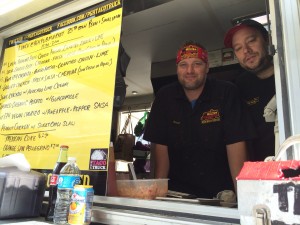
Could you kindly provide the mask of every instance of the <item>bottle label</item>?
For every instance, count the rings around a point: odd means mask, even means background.
[[[58,183],[59,175],[55,174],[52,174],[50,180],[50,185],[52,186],[56,186]]]
[[[76,185],[73,190],[73,192],[71,198],[71,202],[69,207],[68,224],[74,225],[81,224],[90,224],[91,222],[91,214],[93,202],[93,198],[94,194],[93,186],[83,185]]]
[[[68,188],[72,189],[76,184],[80,184],[80,176],[64,175],[59,175],[58,184],[58,189],[64,188]]]

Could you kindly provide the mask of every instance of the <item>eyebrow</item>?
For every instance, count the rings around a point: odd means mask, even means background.
[[[259,36],[256,34],[251,34],[253,35],[248,35],[250,36],[246,37],[246,40],[250,38],[257,38]]]
[[[177,64],[180,65],[178,64],[188,63],[192,63],[190,64],[195,63],[201,62],[205,63],[200,59],[198,59],[192,62],[182,61],[181,61]],[[196,58],[195,57],[195,59],[196,59]]]
[[[258,36],[258,34],[256,33],[249,35],[244,39],[246,41],[252,38],[257,38]],[[233,44],[232,47],[234,49],[236,45],[239,45],[241,43],[237,43],[235,44]]]

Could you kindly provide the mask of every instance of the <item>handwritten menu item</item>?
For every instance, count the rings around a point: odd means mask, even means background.
[[[19,152],[24,153],[32,168],[41,169],[52,169],[59,151],[60,143],[68,143],[71,150],[68,154],[78,158],[77,162],[82,170],[89,170],[90,156],[93,148],[108,149],[109,145],[115,80],[115,75],[120,37],[122,15],[121,0],[110,1],[86,10],[66,19],[31,32],[10,38],[5,41],[0,80],[0,134],[1,156]]]

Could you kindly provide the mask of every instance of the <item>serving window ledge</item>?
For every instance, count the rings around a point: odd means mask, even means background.
[[[106,224],[113,225],[117,224],[120,225],[141,225],[139,224],[148,225],[177,225],[233,225],[240,224],[240,217],[237,208],[228,208],[215,206],[211,206],[192,203],[180,202],[171,202],[159,200],[147,200],[128,198],[114,197],[94,196],[94,200],[92,214],[92,223],[89,225],[102,225]],[[39,217],[37,218],[24,218],[16,219],[0,220],[0,224],[13,225],[44,225],[53,224],[53,223],[45,221],[44,217]]]
[[[176,202],[170,202],[158,200],[147,200],[116,197],[95,196],[94,199],[92,220],[95,224],[99,223],[104,224],[154,224],[154,225],[169,224],[173,225],[178,224],[182,225],[187,224],[191,225],[196,224],[219,225],[219,224],[226,225],[240,224],[240,219],[238,211],[236,208],[228,208],[196,204]]]

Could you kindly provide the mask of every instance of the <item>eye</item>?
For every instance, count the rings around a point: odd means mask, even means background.
[[[199,62],[194,62],[193,65],[196,66],[202,66],[204,63],[201,61],[197,61]]]
[[[237,46],[233,48],[234,52],[237,52],[241,50],[241,46]]]
[[[180,67],[186,67],[187,64],[185,62],[181,62],[177,65]]]
[[[256,41],[256,37],[251,37],[247,40],[247,44],[250,44]]]

